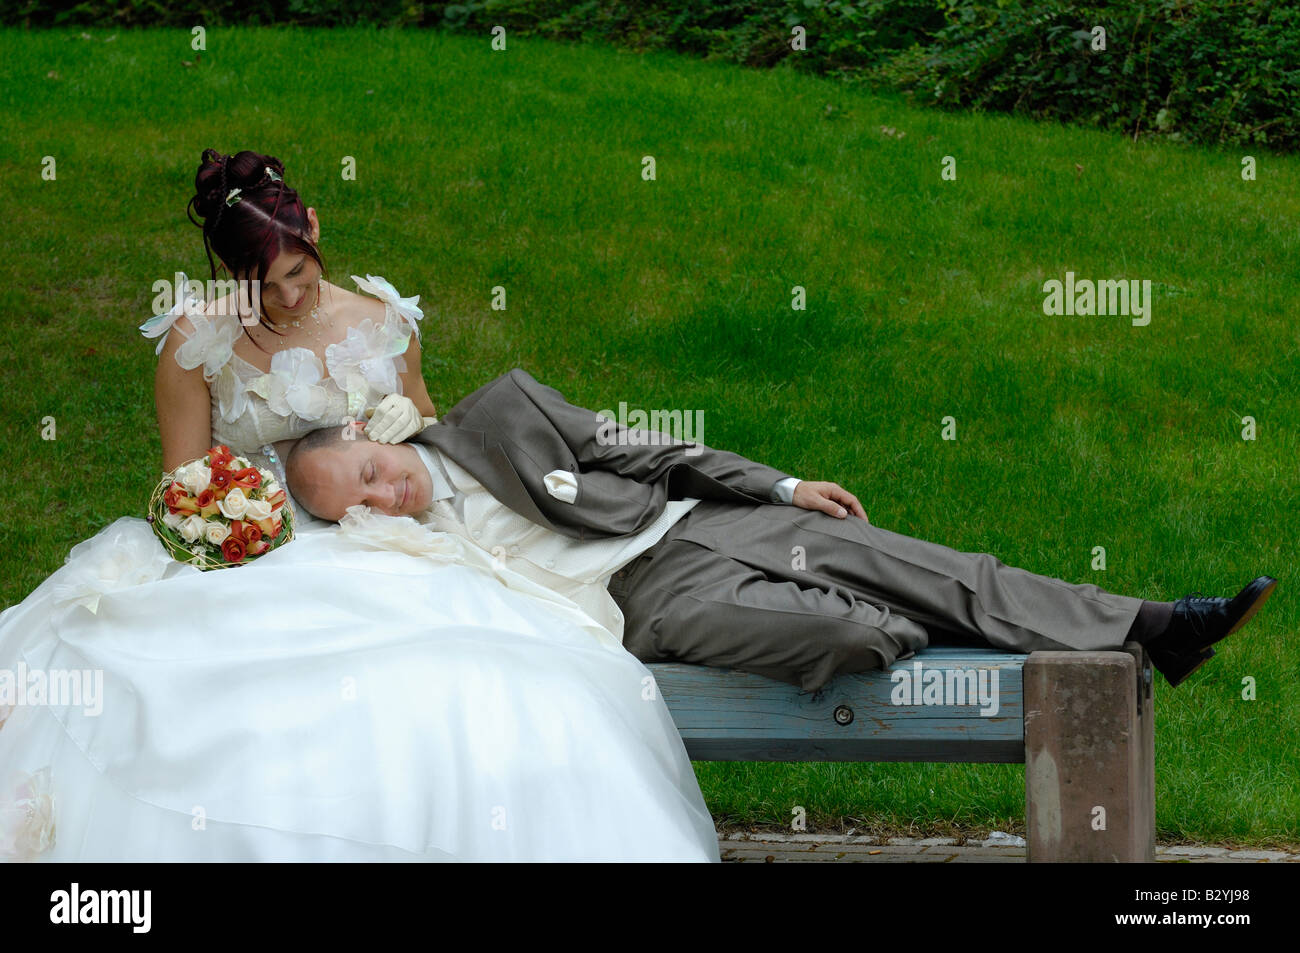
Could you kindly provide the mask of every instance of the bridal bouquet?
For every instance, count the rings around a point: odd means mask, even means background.
[[[226,445],[213,446],[204,457],[184,464],[164,476],[150,499],[148,519],[161,543],[174,558],[206,570],[243,564],[293,539],[293,509],[286,505],[286,494],[267,470],[253,467],[245,457],[233,455]]]

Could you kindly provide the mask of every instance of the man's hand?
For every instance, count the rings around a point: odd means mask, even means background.
[[[372,440],[383,443],[398,443],[423,430],[425,426],[424,419],[415,403],[410,398],[394,393],[384,397],[374,410],[365,426],[366,435]]]
[[[795,487],[792,498],[793,505],[812,510],[820,510],[838,518],[846,518],[849,511],[866,521],[866,515],[858,499],[852,494],[835,483],[822,481],[800,481]]]

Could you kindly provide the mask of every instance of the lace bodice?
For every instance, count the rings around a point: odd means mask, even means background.
[[[233,352],[234,344],[244,332],[236,314],[207,315],[207,303],[187,292],[170,311],[139,326],[144,337],[160,338],[156,351],[159,355],[173,326],[187,338],[174,354],[179,365],[188,370],[201,366],[211,394],[212,444],[227,444],[235,453],[248,456],[256,466],[270,466],[286,488],[282,464],[271,445],[279,441],[299,437],[313,429],[360,418],[364,410],[375,406],[385,394],[402,392],[400,374],[406,371],[405,354],[413,332],[419,340],[419,296],[404,298],[384,278],[368,274],[364,280],[353,275],[358,288],[386,302],[384,322],[367,319],[348,329],[345,339],[325,347],[325,360],[306,347],[290,347],[274,354],[267,373]],[[183,313],[195,329],[190,335],[175,323]],[[188,285],[183,273],[178,278],[181,289]]]

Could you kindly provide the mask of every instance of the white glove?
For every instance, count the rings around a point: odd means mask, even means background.
[[[425,422],[414,402],[408,397],[394,393],[384,397],[373,411],[366,425],[365,432],[370,440],[383,443],[398,443],[425,428]]]

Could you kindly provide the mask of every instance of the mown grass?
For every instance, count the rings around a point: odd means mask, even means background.
[[[1267,609],[1182,688],[1156,688],[1159,836],[1263,844],[1300,841],[1293,545],[1297,537],[1297,328],[1292,320],[1300,162],[1260,156],[1257,181],[1241,180],[1241,154],[1132,143],[1109,135],[992,117],[921,112],[820,79],[665,56],[519,40],[497,54],[482,40],[420,32],[214,29],[197,67],[186,31],[0,32],[0,221],[0,392],[4,393],[0,606],[18,602],[61,563],[69,548],[121,515],[141,512],[162,461],[153,408],[154,345],[139,336],[156,280],[178,271],[208,277],[200,234],[184,217],[201,149],[274,153],[322,219],[322,251],[337,283],[351,274],[382,274],[426,309],[424,375],[440,408],[512,366],[522,366],[581,406],[704,409],[707,441],[807,478],[836,480],[860,496],[873,523],[1038,572],[1144,598],[1174,599],[1193,589],[1228,595],[1262,571],[1281,579]],[[811,829],[1024,829],[1021,766],[696,764],[705,797],[721,823],[789,824],[794,805],[808,810]],[[1156,286],[1151,325],[1135,328],[1125,316],[1045,317],[1041,283],[1071,270],[1080,278],[1150,278]],[[807,288],[808,310],[791,310],[792,286]],[[1258,420],[1258,440],[1240,439],[1245,415]],[[44,155],[57,158],[57,180],[41,180]],[[342,157],[356,157],[356,181],[340,178]],[[507,310],[489,307],[495,285],[507,288]],[[644,155],[656,157],[657,181],[641,179]],[[1091,569],[1093,546],[1106,547],[1106,571]],[[956,181],[939,177],[946,155],[957,159]],[[956,419],[957,441],[940,439],[946,416]],[[54,417],[58,439],[41,440],[43,418]],[[1242,700],[1243,678],[1256,679],[1257,700]]]

